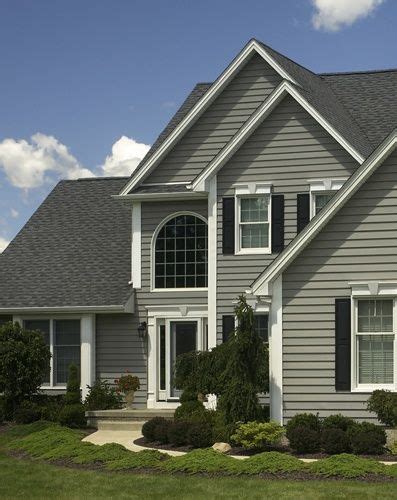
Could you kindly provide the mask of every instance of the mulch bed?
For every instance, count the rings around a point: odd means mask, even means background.
[[[287,453],[301,459],[323,459],[332,456],[324,453],[300,454],[294,453],[289,447],[274,447],[270,449],[258,451],[256,450],[249,450],[239,447],[235,447],[225,454],[227,455],[242,456],[251,456],[266,451],[275,451],[283,453]],[[194,449],[192,446],[174,446],[170,444],[163,444],[159,442],[149,442],[143,437],[134,440],[134,444],[145,447],[149,447],[154,449],[175,451],[184,452],[188,452]],[[381,455],[358,455],[361,457],[387,462],[397,462],[397,456],[386,454]]]

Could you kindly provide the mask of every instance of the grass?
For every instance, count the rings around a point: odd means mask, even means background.
[[[181,498],[185,499],[216,498],[260,498],[267,497],[320,499],[337,498],[373,498],[381,494],[383,499],[397,498],[395,482],[376,483],[322,480],[312,481],[265,480],[248,476],[261,473],[276,474],[280,472],[287,473],[316,472],[329,477],[358,477],[376,473],[382,476],[394,470],[397,476],[396,466],[385,466],[373,461],[349,455],[333,457],[308,465],[291,456],[274,452],[259,454],[244,460],[238,460],[210,450],[196,450],[183,456],[171,458],[155,450],[148,450],[137,453],[131,452],[120,445],[114,444],[99,446],[81,442],[82,433],[55,425],[41,422],[28,425],[14,427],[0,435],[0,499],[26,498],[88,499],[93,498]],[[80,470],[43,462],[43,460],[59,459],[77,464],[98,464],[101,470]],[[6,449],[26,452],[32,459],[18,459],[5,454]],[[199,472],[213,474],[221,472],[234,476],[226,477],[196,476],[192,475]],[[152,470],[152,474],[127,474],[124,470]],[[191,475],[175,475],[176,472],[183,472]]]

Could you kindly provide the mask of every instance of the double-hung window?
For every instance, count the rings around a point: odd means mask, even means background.
[[[264,343],[268,343],[269,339],[268,338],[268,314],[266,313],[258,313],[254,314],[254,320],[255,330],[259,335],[263,341]]]
[[[238,234],[236,239],[238,243],[237,253],[270,253],[271,244],[270,239],[270,194],[255,196],[237,196],[237,218],[238,222],[237,226]]]
[[[335,193],[333,192],[320,192],[318,193],[312,193],[312,212],[313,216],[317,215],[325,206],[328,203]]]
[[[24,328],[30,330],[37,330],[42,332],[45,342],[49,346],[51,353],[51,370],[46,376],[43,385],[47,387],[65,387],[68,379],[68,368],[73,362],[80,370],[81,360],[81,332],[80,319],[26,319],[24,322]]]
[[[372,390],[378,388],[394,388],[395,380],[395,370],[396,346],[394,316],[393,312],[395,304],[394,299],[360,299],[356,300],[356,313],[354,333],[355,339],[354,345],[355,363],[355,375],[357,388]]]

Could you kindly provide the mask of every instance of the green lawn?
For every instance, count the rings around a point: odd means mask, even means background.
[[[295,499],[303,498],[307,499],[358,498],[362,499],[379,497],[383,499],[397,499],[397,490],[396,483],[385,483],[379,484],[360,482],[336,481],[285,481],[273,480],[269,481],[247,478],[218,478],[171,476],[151,474],[137,474],[102,472],[79,470],[12,458],[0,453],[0,498],[5,499],[25,498],[30,499],[40,499],[55,498],[60,499],[121,498],[149,498],[153,499],[180,498],[186,499],[237,498],[269,498]]]

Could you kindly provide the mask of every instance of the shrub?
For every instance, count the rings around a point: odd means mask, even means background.
[[[23,401],[14,412],[14,419],[17,424],[29,424],[36,421],[40,420],[41,416],[40,410],[37,404],[30,401]]]
[[[312,453],[320,451],[320,432],[309,427],[303,425],[294,427],[288,431],[288,438],[292,449],[299,453]]]
[[[189,419],[194,416],[198,414],[203,414],[205,411],[205,407],[201,402],[197,400],[193,400],[187,401],[183,403],[175,410],[174,417],[176,419]]]
[[[341,430],[340,428],[334,427],[329,427],[324,429],[321,434],[321,442],[323,450],[327,453],[332,455],[337,454],[346,453],[351,451],[350,445],[350,441],[346,431]]]
[[[76,403],[74,404],[70,404],[66,405],[60,410],[59,417],[59,424],[72,428],[81,428],[86,426],[85,410],[83,405],[80,403]]]
[[[207,423],[194,423],[191,424],[187,434],[187,438],[189,443],[195,448],[205,448],[209,447],[213,444],[212,431],[211,425]]]
[[[371,423],[365,422],[357,423],[347,430],[350,441],[352,451],[356,454],[382,454],[386,443],[386,434],[384,429]]]
[[[391,454],[396,455],[397,455],[397,441],[393,441],[395,442],[391,445],[390,450]]]
[[[240,424],[237,428],[236,433],[232,436],[232,440],[237,444],[249,449],[261,449],[265,447],[279,442],[284,433],[283,428],[275,422],[260,422],[254,421],[244,424]]]
[[[66,393],[64,397],[65,404],[69,405],[70,404],[76,404],[81,403],[81,399],[80,380],[78,367],[73,363],[68,366],[68,379]]]
[[[355,424],[355,421],[351,418],[344,416],[340,414],[331,415],[323,419],[322,424],[322,429],[331,429],[329,428],[339,429],[343,431],[346,431]]]
[[[374,460],[366,459],[347,454],[340,454],[309,464],[309,467],[312,472],[319,473],[328,477],[337,476],[347,478],[364,477],[369,474],[383,474],[386,472],[385,465]]]
[[[191,425],[189,422],[181,420],[176,420],[169,425],[168,432],[168,442],[176,446],[180,446],[185,445],[189,442],[187,436]]]
[[[157,450],[145,450],[138,452],[128,452],[121,458],[112,460],[106,463],[106,468],[112,470],[144,469],[151,468],[157,468],[161,466],[161,464],[169,460],[169,456],[164,454]]]
[[[160,422],[155,426],[154,431],[154,441],[159,442],[162,444],[164,444],[168,443],[168,431],[170,426],[172,422],[170,420],[164,419],[164,420]]]
[[[40,412],[40,419],[51,422],[59,422],[59,416],[63,406],[62,402],[58,399],[54,397],[50,397],[47,401],[37,405]]]
[[[321,423],[318,415],[307,413],[300,414],[296,414],[291,420],[289,420],[286,426],[286,435],[289,440],[289,434],[294,428],[299,427],[305,427],[312,430],[320,432],[321,428]]]
[[[201,473],[238,472],[239,461],[229,456],[226,456],[218,452],[211,449],[198,449],[181,456],[175,457],[161,463],[161,468],[169,472],[184,472],[192,474]]]
[[[213,413],[213,424],[212,422],[213,438],[214,442],[225,442],[230,443],[231,437],[236,431],[237,424],[233,423],[226,423],[224,412],[218,410]]]
[[[116,392],[115,388],[111,387],[107,381],[99,379],[98,378],[92,386],[87,386],[89,391],[85,400],[84,405],[88,411],[102,410],[113,409],[118,409],[122,407],[122,398],[120,394]]]
[[[397,393],[385,390],[375,390],[371,395],[368,400],[367,405],[367,409],[371,412],[376,413],[379,421],[385,425],[393,427],[397,426]]]
[[[192,401],[198,401],[197,395],[198,396],[197,392],[187,389],[183,391],[179,399],[179,400],[181,404]]]
[[[302,461],[297,458],[287,454],[274,451],[270,452],[266,452],[258,454],[243,460],[242,459],[239,468],[243,473],[248,474],[273,473],[302,471],[306,469],[306,465]]]
[[[38,331],[30,331],[22,329],[18,323],[8,323],[0,327],[0,393],[3,393],[7,405],[14,410],[23,400],[28,399],[37,392],[50,368],[50,360],[51,356],[50,351],[44,340],[42,333]]]
[[[154,417],[143,424],[142,429],[142,434],[148,442],[152,442],[155,441],[155,430],[156,426],[161,425],[162,425],[166,418],[162,417]]]

